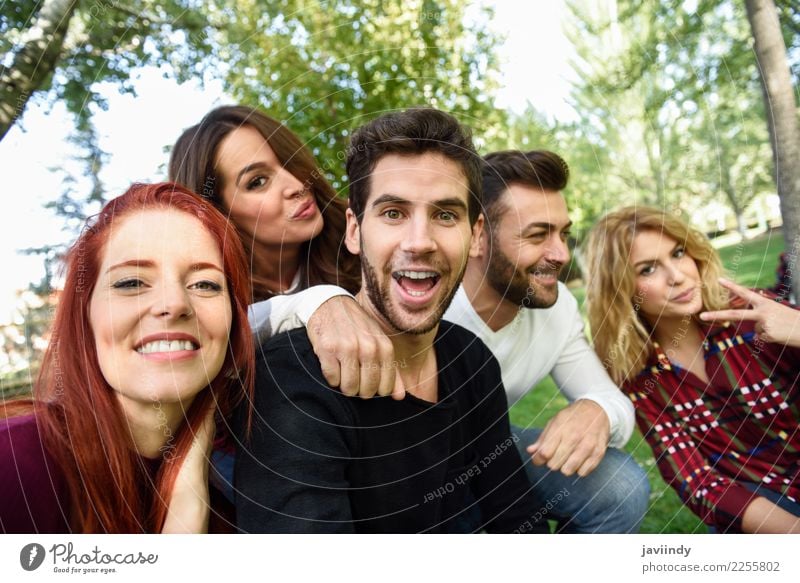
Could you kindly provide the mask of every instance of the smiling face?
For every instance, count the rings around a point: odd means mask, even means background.
[[[323,218],[312,193],[298,179],[285,169],[268,143],[258,130],[250,126],[244,125],[232,131],[221,141],[215,157],[215,165],[222,181],[220,192],[223,204],[231,219],[248,240],[261,247],[282,247],[302,244],[317,236],[323,228]]]
[[[630,262],[634,269],[636,285],[636,294],[633,300],[639,307],[639,311],[651,325],[663,319],[679,319],[696,314],[702,310],[703,306],[701,278],[695,260],[686,253],[682,244],[665,234],[650,230],[637,233],[632,242]]]
[[[436,328],[460,283],[469,256],[476,252],[483,221],[481,216],[473,228],[468,221],[468,183],[458,164],[438,154],[427,153],[413,156],[387,155],[379,160],[370,177],[370,186],[363,217],[360,226],[352,212],[348,209],[347,246],[353,254],[360,254],[363,280],[362,298],[390,330],[415,334],[424,334]]]
[[[226,355],[232,312],[220,250],[201,222],[184,212],[165,210],[147,210],[127,216],[111,229],[102,256],[98,280],[91,296],[89,322],[93,334],[101,372],[129,414],[142,407],[163,407],[167,416],[185,411],[196,394],[209,384],[219,373]]]
[[[558,295],[558,274],[570,258],[566,242],[571,224],[563,196],[559,192],[546,191],[519,184],[511,184],[497,204],[503,205],[502,214],[492,227],[491,248],[485,250],[484,254],[488,259],[486,274],[487,282],[504,300],[519,307],[536,308],[548,308],[556,302]]]

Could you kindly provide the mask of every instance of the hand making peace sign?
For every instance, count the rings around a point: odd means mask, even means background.
[[[800,312],[782,303],[734,283],[726,279],[720,278],[719,282],[733,294],[743,299],[750,305],[746,309],[731,309],[702,312],[699,317],[704,321],[717,321],[724,320],[743,321],[747,320],[755,322],[755,330],[759,337],[767,342],[784,344],[789,346],[800,347]]]

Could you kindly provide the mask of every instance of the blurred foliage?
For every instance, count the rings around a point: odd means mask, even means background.
[[[385,112],[417,105],[433,106],[449,111],[476,130],[476,136],[486,140],[505,121],[502,113],[493,108],[492,97],[497,85],[495,47],[498,41],[484,25],[492,16],[488,10],[467,19],[467,2],[460,0],[346,0],[324,1],[286,0],[267,2],[248,1],[236,3],[236,10],[224,10],[221,17],[229,22],[220,28],[220,61],[226,64],[227,91],[238,101],[263,108],[305,139],[334,186],[341,191],[345,185],[344,166],[348,137],[354,128]]]

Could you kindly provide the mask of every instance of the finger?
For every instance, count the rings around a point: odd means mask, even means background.
[[[379,371],[380,375],[378,390],[379,396],[386,396],[394,393],[395,387],[396,368],[393,345],[389,339],[382,335],[378,340],[378,346],[380,367]]]
[[[551,471],[561,471],[574,451],[574,447],[562,439],[555,451],[548,461],[547,466]]]
[[[360,380],[361,372],[359,364],[354,358],[350,357],[339,358],[338,363],[340,368],[341,380],[340,388],[341,392],[347,396],[358,396],[360,389]]]
[[[540,438],[539,446],[532,458],[534,465],[544,465],[549,463],[559,447],[559,440],[555,437],[549,437],[545,439]]]
[[[380,382],[380,377],[381,373],[378,363],[369,359],[364,359],[360,364],[360,383],[358,396],[364,399],[373,398],[377,392]]]
[[[585,477],[589,475],[593,471],[594,471],[602,460],[605,452],[605,448],[603,448],[599,453],[597,452],[593,455],[586,459],[576,472],[581,477]]]
[[[339,387],[341,383],[341,373],[339,360],[329,353],[325,352],[319,352],[318,357],[323,375],[327,383],[332,387]]]
[[[751,304],[756,305],[766,299],[757,293],[732,281],[725,278],[717,278],[720,284],[736,295],[750,302]]]
[[[392,394],[392,399],[396,400],[400,400],[404,399],[406,395],[406,391],[402,380],[395,369],[394,377],[395,376],[394,384],[394,388]]]
[[[702,312],[699,316],[702,321],[716,321],[723,320],[738,321],[755,320],[759,318],[754,309],[727,309],[726,310],[722,310]]]

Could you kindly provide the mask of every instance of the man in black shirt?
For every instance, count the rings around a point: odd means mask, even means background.
[[[361,258],[363,286],[356,299],[381,325],[394,344],[398,379],[408,394],[403,400],[347,398],[327,385],[305,330],[297,330],[275,337],[261,348],[251,432],[242,413],[236,427],[241,446],[236,457],[235,481],[238,528],[245,532],[449,532],[474,522],[464,516],[480,514],[480,528],[492,532],[547,532],[542,510],[535,504],[509,425],[506,400],[498,364],[482,342],[460,326],[439,322],[462,278],[469,256],[475,252],[482,232],[480,160],[466,131],[449,115],[433,109],[416,109],[385,115],[363,126],[353,136],[346,161],[351,190],[346,233],[346,247]]]

